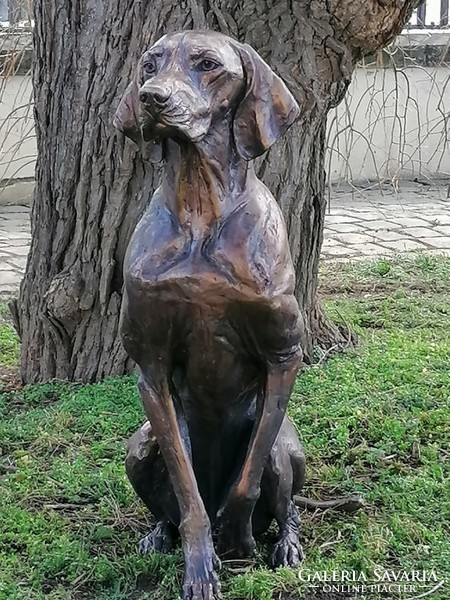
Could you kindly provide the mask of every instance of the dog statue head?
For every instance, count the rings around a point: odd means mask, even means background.
[[[216,123],[228,115],[232,116],[232,135],[237,153],[246,160],[251,160],[264,153],[293,124],[300,112],[299,106],[284,83],[249,45],[240,43],[222,34],[211,31],[184,31],[164,36],[143,54],[133,80],[126,90],[116,112],[113,124],[139,146],[144,142],[154,141],[169,138],[197,143],[206,138]]]

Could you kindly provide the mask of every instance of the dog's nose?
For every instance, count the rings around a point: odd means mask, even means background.
[[[160,104],[164,104],[168,100],[170,96],[170,92],[166,89],[154,86],[148,87],[144,90],[140,91],[139,96],[139,100],[144,104],[153,104],[155,103]]]

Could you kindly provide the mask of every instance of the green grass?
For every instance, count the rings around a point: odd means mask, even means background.
[[[416,252],[405,255],[400,255],[392,259],[383,258],[370,261],[342,262],[337,264],[333,263],[323,263],[320,274],[321,295],[349,294],[351,296],[367,293],[394,291],[400,286],[401,290],[426,291],[431,292],[448,291],[450,284],[450,262],[447,258]]]
[[[19,350],[17,336],[13,327],[7,318],[8,312],[7,304],[0,302],[0,366],[9,367],[16,365],[19,357]]]
[[[427,598],[444,600],[450,596],[450,494],[449,490],[450,428],[449,400],[450,392],[450,260],[420,257],[409,259],[327,267],[321,275],[327,309],[334,319],[347,323],[360,335],[361,347],[334,357],[325,365],[310,367],[299,377],[290,406],[290,414],[301,433],[308,460],[306,495],[321,498],[356,492],[363,494],[367,508],[353,515],[334,512],[303,515],[303,539],[306,557],[305,570],[372,570],[378,568],[411,570],[434,569],[448,584]],[[143,415],[133,376],[85,386],[56,382],[3,393],[0,399],[0,465],[16,468],[0,476],[0,600],[88,600],[178,600],[182,574],[181,550],[169,556],[140,557],[135,544],[150,526],[150,519],[128,484],[123,467],[126,438],[142,423]],[[258,545],[255,559],[246,563],[225,563],[220,573],[225,600],[320,599],[300,584],[296,572],[285,569],[272,572],[263,566],[268,550],[267,539]],[[0,365],[13,365],[17,356],[17,340],[3,317],[0,326],[0,341]],[[361,595],[357,598],[387,598],[391,596]],[[350,596],[335,595],[336,600]]]

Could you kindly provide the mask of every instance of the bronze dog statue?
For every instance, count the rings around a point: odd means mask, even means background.
[[[263,533],[275,518],[281,530],[271,558],[272,566],[295,565],[303,558],[299,538],[299,515],[291,498],[303,485],[305,460],[295,429],[286,416],[286,408],[302,357],[300,342],[303,324],[294,294],[294,274],[283,216],[271,193],[255,175],[251,162],[282,136],[299,115],[299,107],[285,85],[252,48],[210,30],[166,35],[143,54],[135,80],[128,87],[116,113],[115,125],[141,147],[157,143],[166,166],[162,181],[131,239],[124,265],[125,288],[121,324],[124,347],[140,368],[139,390],[148,421],[131,439],[125,467],[134,489],[157,519],[156,529],[140,542],[142,551],[169,551],[179,531],[185,558],[184,600],[212,600],[219,597],[218,566],[212,535],[218,532],[218,552],[226,556],[248,557],[255,548],[254,536]]]

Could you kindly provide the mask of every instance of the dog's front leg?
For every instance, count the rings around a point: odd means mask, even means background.
[[[253,510],[260,495],[260,487],[262,475],[269,455],[281,426],[300,362],[300,351],[296,349],[280,360],[267,363],[267,374],[265,387],[258,401],[259,405],[259,417],[255,425],[246,458],[238,480],[232,489],[222,515],[219,543],[219,550],[222,554],[238,557],[245,557],[251,555],[255,547],[251,523]]]
[[[179,528],[185,559],[185,572],[183,588],[183,600],[216,600],[219,596],[219,585],[216,573],[219,563],[214,550],[209,519],[202,501],[191,463],[179,429],[174,403],[170,393],[166,375],[162,372],[156,374],[147,372],[141,376],[138,385],[144,408],[156,437],[169,473],[170,479],[179,504],[180,516]]]

